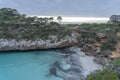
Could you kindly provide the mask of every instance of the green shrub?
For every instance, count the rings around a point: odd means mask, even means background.
[[[109,38],[108,40],[101,45],[101,49],[102,51],[106,50],[110,50],[114,51],[116,48],[115,47],[117,43],[117,41],[113,38]]]
[[[87,80],[119,80],[117,73],[109,71],[108,69],[105,69],[101,71],[96,71],[96,72],[91,74],[87,76]]]
[[[108,67],[110,70],[117,73],[120,79],[120,59],[115,59],[111,61]]]

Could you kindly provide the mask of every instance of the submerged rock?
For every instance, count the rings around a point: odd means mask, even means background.
[[[50,68],[50,75],[58,76],[57,75],[57,71],[55,67],[51,67],[53,68]]]

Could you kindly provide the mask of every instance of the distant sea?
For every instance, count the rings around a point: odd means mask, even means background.
[[[89,23],[106,23],[110,20],[109,19],[108,17],[74,17],[66,16],[68,17],[64,16],[60,16],[62,17],[62,24],[76,24]],[[59,22],[57,20],[57,16],[46,16],[32,15],[28,15],[31,16],[44,17],[42,18],[46,17],[50,18],[48,17],[54,17],[54,21],[57,22]]]
[[[89,24],[95,23],[99,24],[104,23],[108,23],[106,22],[62,22],[62,24],[78,24],[79,25],[85,23],[91,23]]]

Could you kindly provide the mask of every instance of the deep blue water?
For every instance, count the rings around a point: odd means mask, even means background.
[[[56,51],[52,51],[51,50],[47,51],[37,51],[21,52],[0,52],[3,54],[0,54],[0,80],[63,80],[54,76],[49,76],[48,73],[49,75],[49,70],[52,64],[56,61],[61,59],[61,55],[60,55],[61,53]]]

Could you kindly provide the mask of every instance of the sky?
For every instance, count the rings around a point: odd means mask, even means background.
[[[87,17],[108,17],[114,14],[120,14],[120,0],[0,0],[0,8],[8,7],[9,8],[14,8],[18,10],[19,12],[30,15],[34,15],[49,16],[59,16],[57,15],[66,16],[70,16]]]

